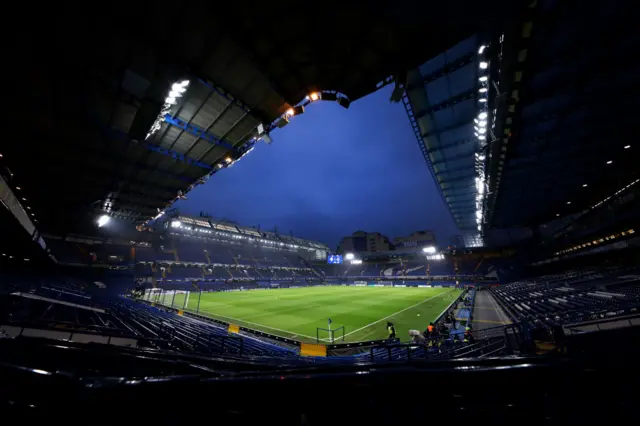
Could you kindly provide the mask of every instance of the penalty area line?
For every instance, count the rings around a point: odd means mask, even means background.
[[[311,339],[315,340],[317,337],[310,336],[303,334],[293,332],[272,327],[266,326],[262,324],[252,322],[241,319],[223,315],[219,314],[215,314],[207,311],[206,312],[214,318],[217,317],[228,319],[241,323],[249,324],[272,330],[278,331],[282,333],[286,333],[289,335],[298,336],[302,336]],[[292,338],[285,336],[279,336],[281,337]]]
[[[450,292],[455,289],[453,288],[451,289],[426,299],[415,304],[405,308],[401,310],[391,314],[376,321],[366,325],[362,327],[352,331],[344,335],[345,338],[350,335],[367,328],[380,322],[406,311],[422,304],[428,301],[441,296]],[[329,339],[320,339],[323,340],[331,340]]]

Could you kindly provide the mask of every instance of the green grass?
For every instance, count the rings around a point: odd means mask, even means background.
[[[234,292],[203,292],[199,305],[200,314],[280,336],[308,342],[315,341],[317,327],[327,328],[327,319],[332,318],[332,329],[345,326],[345,341],[349,342],[387,338],[386,321],[394,322],[399,339],[408,340],[408,329],[424,330],[430,321],[434,320],[461,292],[451,288],[415,288],[328,286],[290,289],[257,290]],[[198,293],[190,292],[186,309],[195,312],[198,306]],[[173,306],[183,306],[185,295],[177,294]],[[327,339],[328,333],[319,337]]]

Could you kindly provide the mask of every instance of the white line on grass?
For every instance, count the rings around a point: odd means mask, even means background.
[[[278,315],[286,312],[290,312],[302,309],[321,305],[320,303],[315,302],[308,304],[304,305],[300,305],[290,308],[282,310],[275,312],[264,312],[260,314],[248,316],[247,319],[251,318],[252,319],[258,318],[263,316],[274,315]]]
[[[254,325],[264,328],[281,332],[286,333],[290,335],[296,335],[296,333],[289,331],[263,325],[263,324],[256,323],[237,318],[232,317],[215,313],[212,313],[208,311],[204,311],[215,317],[219,317],[229,319],[236,321]],[[316,337],[303,334],[297,333],[297,335],[306,337],[312,339],[316,340]]]
[[[345,338],[350,335],[357,332],[376,324],[382,321],[390,318],[394,316],[424,303],[437,297],[439,297],[452,291],[453,289],[447,291],[431,297],[424,300],[408,307],[394,313],[362,327],[348,333],[344,335]],[[326,341],[331,339],[320,339]]]

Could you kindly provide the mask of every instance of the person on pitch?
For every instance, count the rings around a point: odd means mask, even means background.
[[[387,328],[389,335],[388,339],[395,339],[396,337],[396,331],[394,326],[393,323],[389,322],[387,322]]]

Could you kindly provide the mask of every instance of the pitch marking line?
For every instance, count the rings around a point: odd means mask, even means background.
[[[453,289],[447,291],[431,297],[424,300],[408,307],[394,313],[362,327],[352,331],[344,335],[345,338],[350,335],[357,332],[376,324],[382,321],[390,318],[396,315],[413,308],[422,304],[437,297],[439,297],[452,291]],[[326,341],[331,339],[320,339]]]
[[[263,324],[256,323],[237,318],[232,317],[214,313],[207,311],[205,311],[214,317],[219,317],[229,319],[235,321],[253,325],[289,334],[290,335],[294,335],[303,336],[314,340],[317,338],[314,336],[309,336],[304,334],[296,333],[289,331],[263,325]],[[284,337],[286,336],[281,336]],[[289,338],[291,337],[286,337]]]
[[[316,302],[304,305],[300,305],[282,310],[277,312],[276,314],[281,314],[286,312],[290,312],[306,308],[308,308],[321,305],[321,303]],[[274,315],[274,312],[262,312],[264,313],[248,316],[247,319],[253,319],[265,316]]]

